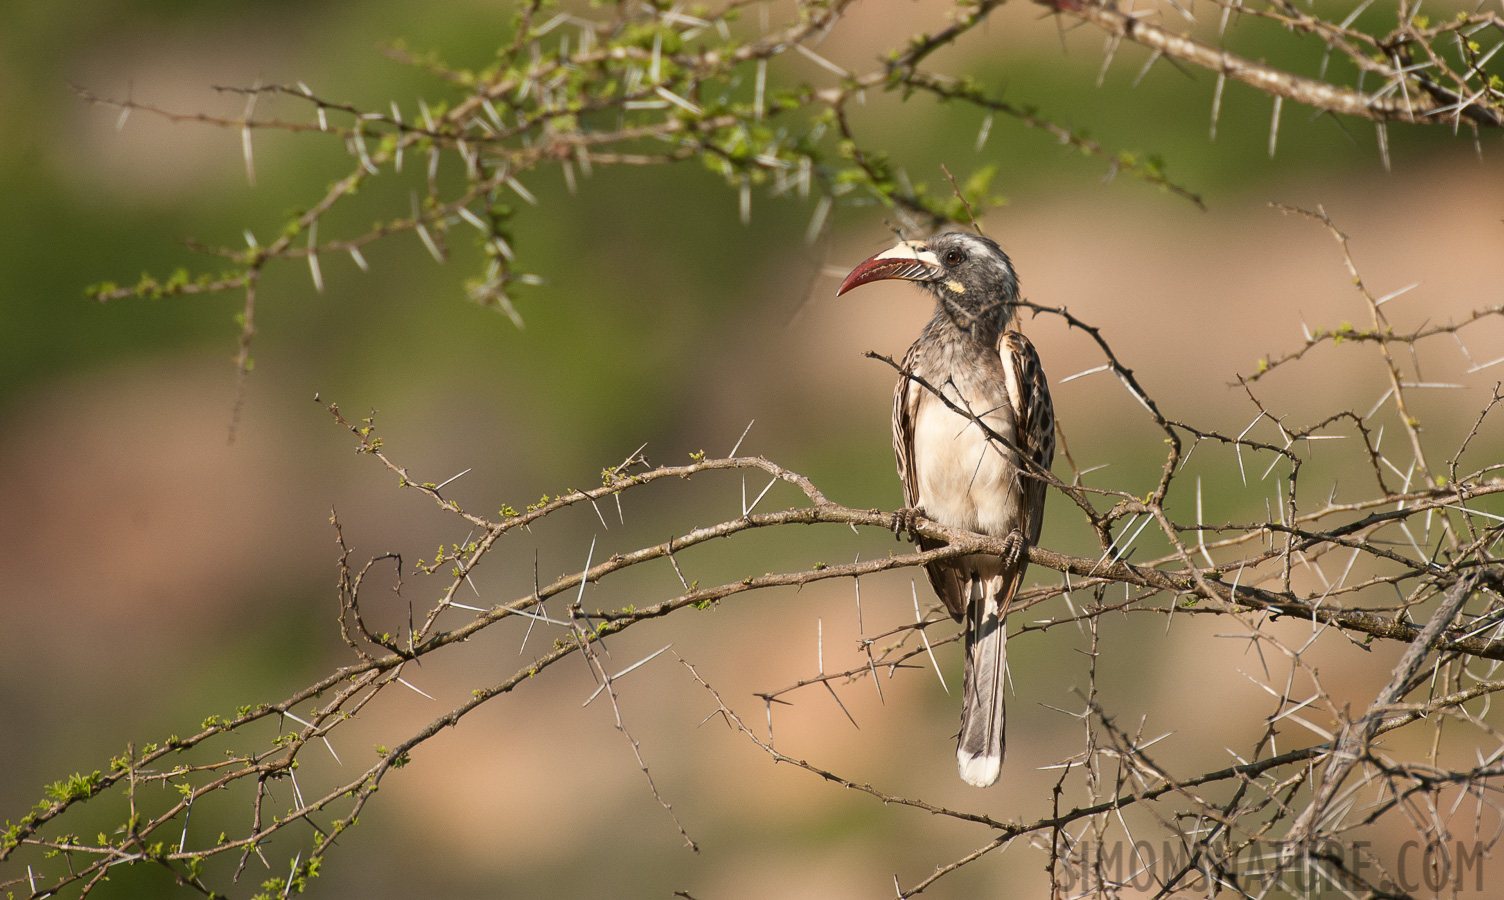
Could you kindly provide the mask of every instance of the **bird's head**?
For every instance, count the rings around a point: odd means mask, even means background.
[[[902,279],[920,283],[936,297],[940,311],[961,330],[975,334],[993,333],[1005,327],[1018,297],[1018,279],[1009,258],[997,244],[987,237],[950,231],[923,241],[905,241],[862,262],[846,277],[837,292],[838,296],[860,285],[879,280]]]

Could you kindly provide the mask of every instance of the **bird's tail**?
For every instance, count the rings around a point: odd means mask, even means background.
[[[988,787],[998,780],[1005,751],[1006,615],[1008,603],[1022,573],[975,579],[970,586],[970,599],[967,619],[962,718],[957,750],[958,771],[962,779],[976,787]]]

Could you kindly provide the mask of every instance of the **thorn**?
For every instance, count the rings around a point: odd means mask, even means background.
[[[917,629],[920,635],[926,651],[936,674],[946,694],[950,693],[943,675],[940,670],[927,636],[917,600],[917,590],[911,578],[911,589],[916,617]]]
[[[822,682],[832,697],[851,723],[859,730],[861,729],[850,713],[839,698],[828,680]]]
[[[505,178],[505,183],[525,201],[530,205],[536,206],[538,202],[536,197],[514,177],[509,175]]]
[[[825,674],[823,663],[823,619],[817,617],[817,656],[818,670],[821,675]]]
[[[420,238],[432,256],[438,263],[443,264],[445,260],[442,252],[436,243],[422,220],[416,190],[410,194],[415,228]]]
[[[1276,95],[1274,101],[1268,149],[1269,156],[1272,160],[1275,157],[1279,125],[1283,99],[1283,95]]]
[[[403,685],[430,700],[436,699],[399,676],[396,680]]]
[[[1071,375],[1059,380],[1057,384],[1064,384],[1082,377],[1111,369],[1112,365],[1110,363],[1097,366]]]
[[[856,608],[857,612],[859,629],[859,635],[864,634],[863,618],[862,613],[860,585],[860,577],[854,577],[853,582],[855,589]],[[854,560],[854,564],[860,561],[860,552],[858,552]]]
[[[1223,92],[1226,81],[1226,72],[1219,72],[1215,88],[1211,115],[1210,140],[1215,142]],[[1227,9],[1224,9],[1224,15],[1223,22],[1225,27]]]
[[[658,657],[672,647],[672,642],[644,658],[628,666],[610,677],[608,681],[603,683],[581,704],[582,708],[588,706],[606,687],[608,683],[613,683],[636,669]]]
[[[539,614],[531,614],[528,628],[519,649],[519,655],[523,654],[530,635],[539,618]],[[539,597],[538,568],[538,558],[537,551],[535,548],[534,557],[533,577],[534,585],[533,597]],[[545,609],[541,600],[538,605],[540,610]],[[517,612],[523,612],[520,608]]]
[[[593,551],[596,544],[596,539],[593,535],[591,545],[587,555],[587,560],[582,575],[580,586],[575,603],[578,606],[582,599],[584,590],[588,580],[588,575],[593,557]]]
[[[824,230],[826,220],[833,203],[832,198],[827,194],[822,194],[818,201],[805,234],[805,245],[813,244]]]
[[[1239,435],[1234,444],[1242,482],[1246,487],[1246,473],[1241,454],[1241,446],[1243,439],[1252,428],[1264,417],[1265,413],[1261,410],[1258,415]]]
[[[1149,71],[1154,63],[1163,55],[1163,51],[1156,48],[1139,72],[1132,83],[1132,87],[1137,87],[1140,82]]]
[[[767,67],[767,58],[759,58],[757,62],[754,95],[754,119],[760,121],[764,115],[765,94]]]
[[[1209,567],[1215,568],[1215,564],[1210,556],[1204,540],[1204,533],[1201,526],[1204,522],[1202,500],[1202,482],[1199,475],[1197,481],[1197,496],[1196,500],[1197,520],[1197,533],[1199,549]]]
[[[241,129],[242,147],[248,184],[253,188],[256,182],[250,122],[260,93],[261,81],[259,76],[248,93]]]
[[[778,476],[774,475],[768,484],[758,495],[752,502],[751,506],[744,511],[744,515],[749,514],[753,511],[773,485],[780,480]]]
[[[459,473],[447,480],[437,486],[433,491],[437,492],[449,484],[466,474],[474,468],[472,467],[465,470]]]
[[[748,424],[727,456],[733,458],[735,457],[737,452],[746,436],[755,422],[755,417]]]
[[[318,220],[314,219],[310,224],[308,231],[308,260],[311,276],[317,293],[323,294],[324,286],[317,250],[317,232]]]
[[[1122,39],[1121,35],[1112,35],[1107,39],[1107,43],[1104,52],[1104,58],[1103,63],[1100,69],[1096,84],[1098,88],[1102,88],[1108,70]]]
[[[1423,282],[1415,282],[1405,287],[1395,291],[1381,298],[1374,301],[1374,306],[1381,306],[1388,301],[1400,296],[1419,286]]]

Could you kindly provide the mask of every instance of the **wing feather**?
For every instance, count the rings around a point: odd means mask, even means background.
[[[927,389],[907,375],[916,373],[921,342],[916,341],[904,357],[900,376],[895,389],[892,429],[896,464],[903,491],[905,507],[915,508],[918,503],[918,478],[914,463],[915,430],[919,403]],[[940,562],[925,567],[933,589],[955,621],[964,619],[970,587],[955,566]],[[921,550],[928,550],[943,546],[943,542],[920,537],[918,543]]]
[[[1055,447],[1053,403],[1038,355],[1032,343],[1019,331],[1006,331],[999,337],[999,356],[1009,375],[1010,385],[1017,385],[1017,390],[1010,391],[1009,401],[1013,408],[1018,452],[1040,469],[1047,470],[1052,466]],[[1023,481],[1025,535],[1031,544],[1038,540],[1042,525],[1046,486],[1040,479],[1024,477]]]
[[[917,401],[924,388],[909,378],[917,361],[919,346],[917,342],[907,352],[902,362],[902,370],[895,388],[893,415],[893,443],[898,473],[902,485],[905,507],[912,507],[916,505],[918,489],[913,462]]]

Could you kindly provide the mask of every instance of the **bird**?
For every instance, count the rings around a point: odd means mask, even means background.
[[[923,240],[905,240],[859,264],[843,281],[836,296],[873,281],[899,279],[915,282],[935,298],[934,314],[904,357],[893,399],[893,444],[906,506],[894,515],[893,531],[908,530],[924,551],[945,545],[914,532],[917,517],[1007,540],[1006,554],[972,554],[927,563],[929,582],[948,612],[964,627],[963,709],[957,747],[958,774],[968,783],[983,788],[999,781],[1005,748],[1006,616],[1028,565],[1026,548],[1039,540],[1046,495],[1044,479],[1054,456],[1054,409],[1035,346],[1013,326],[1020,284],[1009,256],[989,237],[951,231]]]

